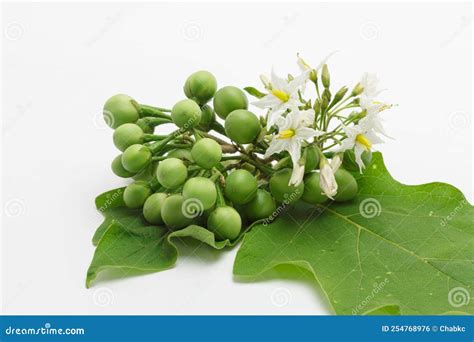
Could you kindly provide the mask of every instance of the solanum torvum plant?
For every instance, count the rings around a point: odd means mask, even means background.
[[[376,75],[367,72],[351,85],[334,90],[328,65],[329,56],[314,66],[298,56],[292,73],[282,78],[273,69],[270,74],[260,76],[262,86],[254,87],[219,86],[212,72],[201,70],[192,74],[184,81],[184,97],[169,108],[141,104],[128,95],[118,94],[108,99],[104,106],[104,120],[114,130],[113,141],[120,153],[111,162],[112,172],[118,177],[130,179],[128,185],[107,192],[96,198],[96,205],[106,218],[94,235],[93,242],[97,248],[87,275],[87,287],[103,269],[111,268],[127,270],[158,271],[174,266],[178,253],[173,238],[192,238],[217,249],[234,246],[244,239],[234,266],[234,273],[241,276],[254,276],[281,263],[302,264],[316,275],[317,271],[325,272],[318,280],[323,288],[335,283],[346,283],[353,278],[333,281],[338,275],[324,265],[339,266],[339,261],[325,260],[322,253],[341,245],[341,255],[334,254],[334,260],[348,260],[355,263],[350,272],[360,272],[360,277],[347,293],[358,290],[361,295],[368,270],[363,272],[361,248],[372,241],[360,242],[369,231],[382,240],[370,250],[380,256],[383,245],[390,242],[390,248],[399,247],[402,254],[412,250],[402,241],[411,241],[409,236],[391,241],[392,236],[383,234],[397,227],[383,226],[390,223],[393,215],[405,215],[403,222],[412,222],[425,216],[425,212],[410,216],[408,208],[397,208],[399,202],[417,210],[436,200],[429,217],[434,218],[435,208],[448,208],[448,201],[438,189],[409,192],[408,187],[394,181],[386,171],[379,152],[373,153],[374,147],[390,137],[383,126],[383,115],[392,106],[379,100],[381,89]],[[376,210],[385,199],[391,209],[373,216],[363,214],[363,205],[375,199]],[[400,304],[407,300],[394,288],[386,300],[376,301],[360,310],[370,310],[387,303],[395,296]],[[355,299],[343,292],[348,299],[344,305],[330,301],[335,312],[347,314],[351,310],[347,303]],[[164,125],[173,127],[170,134],[162,134]],[[355,251],[357,258],[342,255],[348,251]],[[367,217],[374,218],[370,223],[376,226],[366,226]],[[356,242],[350,242],[345,236],[355,236]],[[467,211],[461,215],[461,221],[470,215]],[[429,198],[419,199],[420,194],[430,194]],[[449,196],[450,200],[461,196],[456,193]],[[366,282],[379,279],[379,273]],[[465,210],[472,211],[471,206],[467,204]],[[333,241],[334,245],[322,246]]]

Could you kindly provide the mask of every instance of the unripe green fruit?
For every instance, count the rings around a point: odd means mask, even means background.
[[[174,158],[169,158],[159,162],[156,173],[159,183],[163,186],[169,189],[174,189],[178,187],[184,183],[188,175],[187,168],[181,159]]]
[[[242,225],[242,221],[240,216],[238,212],[233,208],[229,206],[225,206],[216,208],[209,216],[207,224],[208,229],[214,232],[217,238],[222,240],[227,239],[232,240],[238,237],[240,233]]]
[[[123,198],[125,203],[127,207],[132,208],[138,208],[142,207],[146,200],[151,194],[151,190],[147,183],[143,181],[136,181],[126,187],[123,194]]]
[[[201,119],[198,128],[203,130],[205,131],[209,131],[211,127],[212,123],[214,123],[216,119],[215,111],[212,107],[208,105],[205,105],[201,107]]]
[[[131,123],[127,123],[120,126],[114,131],[113,138],[114,143],[117,148],[121,151],[123,151],[132,145],[142,143],[142,137],[144,133],[142,129],[138,125]]]
[[[320,159],[320,156],[318,151],[316,147],[312,146],[309,146],[306,150],[306,154],[305,173],[306,173],[310,172],[318,167]]]
[[[347,201],[353,199],[357,194],[358,190],[358,186],[357,182],[353,176],[347,171],[343,169],[338,169],[334,174],[336,182],[338,186],[337,192],[335,196],[334,195],[334,200],[340,202]]]
[[[270,217],[274,213],[276,209],[276,204],[274,199],[269,192],[258,188],[256,195],[250,202],[245,205],[244,210],[246,216],[250,219],[254,221],[261,219]]]
[[[136,122],[139,118],[139,112],[137,108],[134,104],[134,100],[130,96],[122,94],[118,94],[109,98],[104,105],[103,111],[104,119],[107,125],[115,129],[121,125],[127,123],[132,123]]]
[[[232,172],[227,176],[225,183],[225,187],[224,191],[226,197],[236,204],[245,204],[251,201],[255,197],[257,190],[258,184],[256,178],[247,170],[240,169]]]
[[[350,171],[359,171],[359,167],[356,162],[355,154],[353,149],[344,152],[343,160],[343,164],[344,168]],[[371,163],[372,159],[372,153],[370,150],[366,150],[362,153],[361,158],[363,162],[366,167]]]
[[[202,138],[195,143],[191,150],[191,155],[196,164],[205,169],[209,169],[217,165],[220,161],[222,157],[222,150],[220,146],[217,142],[212,139],[208,138]]]
[[[256,139],[259,134],[261,130],[260,122],[256,115],[249,111],[242,109],[238,109],[240,110],[235,110],[230,113],[225,120],[225,130],[228,137],[232,140],[240,144],[245,144],[250,143]]]
[[[183,160],[193,161],[191,154],[191,150],[189,149],[181,148],[179,149],[175,149],[168,152],[167,157],[171,157],[176,158]]]
[[[322,194],[322,190],[320,184],[320,172],[312,172],[305,177],[304,182],[304,191],[302,196],[302,200],[308,203],[313,204],[319,204],[325,202],[329,198]]]
[[[201,105],[207,103],[214,95],[217,89],[217,82],[214,76],[210,72],[202,70],[203,71],[198,71],[190,75],[187,79],[184,86],[184,90],[185,94],[189,99],[193,99]]]
[[[161,215],[162,219],[166,225],[171,229],[180,229],[185,227],[191,224],[192,220],[191,216],[188,217],[184,215],[183,205],[184,201],[183,197],[177,194],[168,197],[164,201],[162,205],[161,211]]]
[[[121,154],[114,158],[114,160],[112,162],[111,167],[114,174],[120,177],[125,178],[133,177],[134,173],[128,171],[123,167],[121,159],[122,159],[122,154]]]
[[[163,204],[165,200],[168,196],[164,193],[154,193],[146,199],[143,208],[143,215],[147,221],[153,224],[163,224],[163,220],[161,214],[161,209]]]
[[[171,116],[172,120],[178,127],[186,129],[192,128],[198,125],[200,121],[201,117],[201,110],[198,104],[192,100],[186,99],[178,102],[174,105],[171,112]]]
[[[227,86],[218,90],[214,96],[213,104],[216,114],[223,119],[226,119],[227,115],[233,111],[239,109],[248,109],[248,99],[243,91],[236,87],[231,86]]]
[[[123,167],[130,172],[137,173],[143,169],[151,162],[152,156],[150,149],[146,146],[138,144],[135,144],[128,147],[124,152],[121,159]]]
[[[188,180],[184,185],[182,193],[185,200],[189,200],[191,204],[193,201],[195,206],[201,212],[208,209],[212,208],[216,202],[217,196],[217,192],[215,184],[210,179],[202,177],[196,177]]]
[[[293,203],[297,201],[303,194],[304,190],[304,183],[302,183],[296,187],[288,185],[291,177],[292,169],[282,169],[273,174],[271,178],[269,183],[270,187],[270,191],[274,198],[279,202],[283,202],[287,204]]]

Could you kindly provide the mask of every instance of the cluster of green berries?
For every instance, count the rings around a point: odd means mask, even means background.
[[[297,186],[289,186],[292,170],[287,167],[275,167],[276,160],[265,160],[257,155],[263,153],[266,147],[264,139],[265,134],[264,121],[248,110],[248,98],[242,90],[231,85],[218,89],[215,77],[207,71],[198,71],[188,77],[184,86],[185,99],[178,102],[170,109],[141,105],[129,96],[120,94],[111,97],[104,105],[104,118],[108,125],[114,129],[113,142],[122,153],[112,161],[112,170],[118,177],[131,178],[135,181],[127,186],[123,194],[124,203],[130,208],[141,209],[145,219],[153,225],[165,225],[174,231],[195,224],[206,227],[214,233],[218,239],[236,239],[240,234],[243,224],[271,217],[281,203],[290,204],[300,199],[313,204],[322,203],[329,199],[322,194],[318,170],[320,157],[317,148],[309,148],[305,150],[306,161],[304,182]],[[357,191],[357,182],[349,172],[341,169],[334,174],[340,190],[334,199],[343,201],[353,198]],[[173,124],[178,129],[167,135],[157,135],[153,132],[158,125]],[[348,168],[352,167],[349,156],[343,159]],[[211,130],[221,134],[223,139],[210,134]],[[280,160],[289,157],[282,154]]]

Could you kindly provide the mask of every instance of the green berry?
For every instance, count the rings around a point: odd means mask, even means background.
[[[340,202],[347,201],[353,199],[357,194],[358,190],[358,186],[357,182],[353,176],[347,171],[343,169],[338,169],[334,174],[336,182],[338,186],[337,192],[335,196],[334,195],[334,200]]]
[[[270,191],[274,198],[279,202],[283,202],[287,204],[293,203],[297,201],[303,194],[304,190],[304,183],[302,183],[296,187],[292,185],[288,185],[291,177],[292,169],[282,169],[273,174],[270,180]]]
[[[240,169],[232,172],[228,175],[226,179],[224,192],[226,197],[236,204],[245,204],[251,201],[255,197],[257,190],[258,184],[256,178],[247,170]]]
[[[139,208],[143,206],[146,200],[151,194],[151,190],[147,183],[143,181],[136,181],[126,187],[123,194],[123,198],[125,203],[127,207],[132,208]]]
[[[241,109],[232,111],[226,118],[225,121],[225,130],[228,137],[232,140],[240,144],[245,144],[250,143],[256,139],[259,134],[261,130],[260,122],[255,114],[247,110]]]
[[[121,151],[123,151],[132,145],[142,143],[142,137],[144,133],[142,129],[138,125],[131,123],[127,123],[120,126],[114,131],[113,138],[114,143],[117,148]]]
[[[276,204],[274,199],[269,192],[258,188],[256,195],[250,202],[245,205],[244,210],[246,216],[250,219],[254,221],[261,219],[270,217],[274,213],[276,209]]]
[[[198,71],[190,75],[187,79],[184,86],[184,90],[185,94],[189,99],[193,99],[201,105],[207,103],[214,95],[217,89],[217,82],[214,76],[210,72],[202,70],[203,71]]]
[[[355,154],[353,149],[344,152],[343,161],[343,165],[346,170],[353,171],[359,171],[359,167],[356,162]],[[362,153],[361,158],[366,168],[371,162],[372,160],[372,153],[370,150],[366,150]]]
[[[123,167],[130,172],[137,173],[143,169],[151,162],[152,156],[150,149],[146,146],[138,144],[135,144],[128,147],[124,152],[121,159]]]
[[[238,212],[233,208],[229,206],[225,206],[223,207],[219,207],[212,212],[209,216],[207,224],[208,229],[214,232],[217,238],[222,240],[227,239],[233,240],[239,236],[241,229],[242,225],[242,221],[240,216]]]
[[[162,205],[161,211],[161,215],[162,219],[166,225],[171,229],[180,229],[185,227],[191,224],[192,220],[192,216],[185,215],[185,211],[183,210],[184,202],[183,196],[176,194],[177,195],[172,195],[165,199]]]
[[[146,199],[143,208],[143,215],[147,221],[153,224],[163,224],[163,220],[161,214],[161,209],[165,200],[168,196],[164,193],[154,193]]]
[[[169,158],[159,162],[156,173],[159,183],[163,186],[169,189],[174,189],[178,187],[184,183],[188,175],[186,167],[182,160],[175,158]]]
[[[231,86],[227,86],[218,90],[214,96],[213,105],[217,115],[223,119],[226,119],[227,115],[233,111],[239,109],[248,109],[248,99],[243,91],[236,87]]]
[[[189,149],[182,148],[178,149],[174,149],[170,151],[167,153],[167,157],[171,157],[176,158],[183,160],[193,161],[191,154],[191,150]]]
[[[123,167],[121,159],[122,159],[122,154],[121,154],[114,158],[114,160],[112,162],[111,167],[114,174],[120,177],[125,178],[133,177],[134,173],[128,171]]]
[[[184,185],[183,190],[183,198],[191,202],[195,201],[195,206],[199,208],[201,212],[208,209],[212,208],[216,202],[217,196],[217,192],[215,184],[207,178],[201,177],[190,178]]]
[[[215,111],[212,107],[208,105],[205,105],[201,107],[201,113],[202,111],[201,117],[200,124],[199,122],[198,128],[203,130],[205,131],[209,131],[211,127],[212,123],[214,123],[216,119]]]
[[[104,105],[103,112],[105,122],[112,128],[116,128],[126,123],[132,123],[136,122],[139,118],[139,112],[134,100],[129,96],[122,94],[117,94],[108,99]]]
[[[322,190],[320,184],[320,176],[319,172],[313,172],[305,176],[304,182],[304,191],[302,196],[302,200],[308,203],[313,204],[319,204],[325,202],[328,198],[322,194]]]
[[[220,161],[222,157],[222,150],[219,144],[215,140],[208,138],[202,138],[195,143],[191,150],[192,157],[196,164],[205,169],[209,169],[217,165]]]
[[[174,105],[171,112],[171,116],[172,120],[177,126],[181,128],[188,129],[192,128],[198,125],[201,119],[201,110],[198,104],[192,100],[186,99],[178,102]]]
[[[306,148],[306,154],[305,173],[306,173],[310,172],[318,167],[320,159],[320,156],[318,151],[316,147],[312,146],[310,146]]]

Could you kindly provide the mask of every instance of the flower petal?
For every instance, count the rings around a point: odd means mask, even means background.
[[[286,145],[284,140],[282,139],[278,139],[277,136],[274,135],[269,147],[268,148],[265,153],[263,158],[267,158],[275,153],[278,153],[284,150],[285,150]]]

